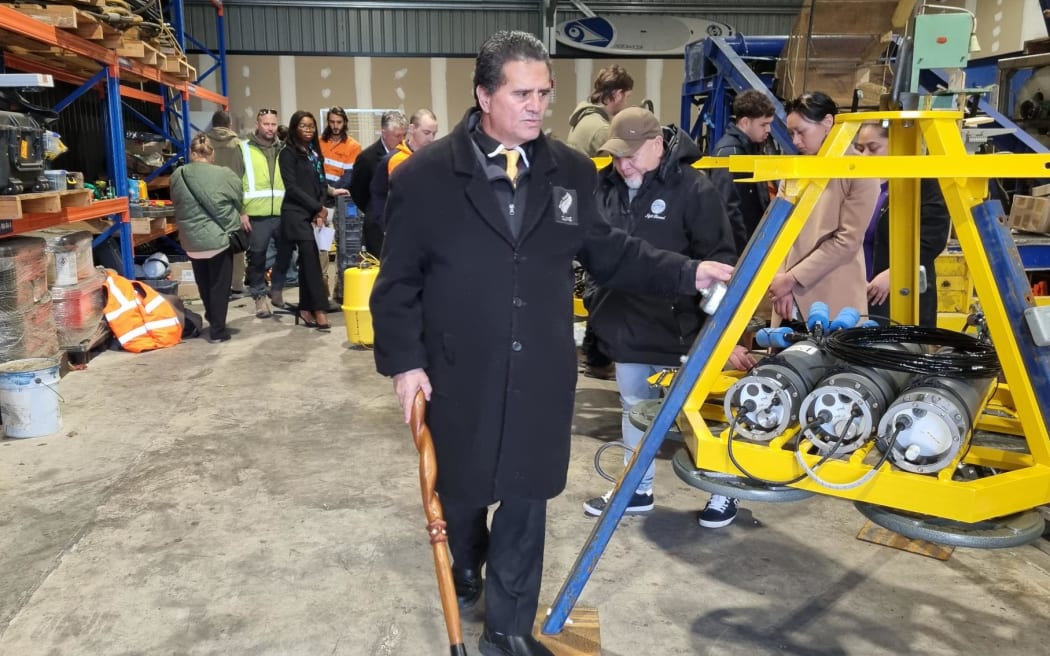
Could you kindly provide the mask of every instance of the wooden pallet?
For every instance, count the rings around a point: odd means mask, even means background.
[[[13,9],[38,21],[61,29],[75,29],[77,25],[78,11],[75,7],[63,5],[50,5],[19,4],[11,6]]]
[[[867,521],[858,534],[857,539],[884,546],[888,546],[893,548],[944,561],[948,560],[954,551],[954,547],[942,545],[922,540],[911,539]]]
[[[93,192],[89,189],[75,189],[71,190],[42,192],[5,196],[0,196],[0,219],[18,219],[27,214],[44,214],[59,213],[65,208],[72,207],[85,207],[91,204],[93,197]]]
[[[161,70],[166,70],[167,62],[167,57],[161,53],[154,47],[145,41],[130,39],[125,35],[121,40],[120,44],[117,48],[117,52],[118,56],[133,59],[139,61],[145,65],[155,67]]]
[[[82,38],[96,42],[108,48],[118,48],[122,35],[121,31],[100,20],[95,14],[78,9],[77,16],[77,27],[72,31]]]

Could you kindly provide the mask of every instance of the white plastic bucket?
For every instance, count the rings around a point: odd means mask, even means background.
[[[10,361],[0,365],[0,414],[5,434],[13,438],[28,438],[50,435],[60,430],[61,424],[57,386],[59,379],[59,365],[56,360],[48,358],[35,358]]]

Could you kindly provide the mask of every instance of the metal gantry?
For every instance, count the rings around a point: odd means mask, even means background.
[[[885,463],[867,482],[852,489],[827,489],[806,478],[791,487],[913,513],[971,524],[1038,507],[1050,501],[1050,350],[1037,346],[1023,314],[1036,305],[999,202],[987,200],[989,174],[999,177],[1039,177],[1050,164],[1049,155],[967,155],[959,129],[961,113],[944,111],[864,113],[840,115],[818,156],[731,157],[726,161],[700,160],[708,166],[726,166],[733,172],[751,172],[755,181],[784,179],[784,194],[772,203],[740,261],[721,305],[705,324],[650,425],[556,599],[542,630],[546,635],[560,632],[624,513],[629,500],[679,413],[683,411],[692,433],[686,436],[697,469],[734,476],[744,475],[727,456],[727,436],[714,434],[700,410],[722,377],[721,370],[829,181],[838,178],[880,178],[890,180],[890,289],[900,290],[891,305],[893,321],[913,324],[918,315],[918,294],[903,294],[918,287],[918,188],[921,178],[938,179],[1006,378],[997,395],[1012,415],[995,419],[1001,429],[1025,440],[1027,454],[978,445],[957,456],[957,462],[990,468],[995,474],[975,480],[952,480],[953,465],[933,476],[904,472]],[[795,452],[788,449],[744,443],[735,447],[736,458],[748,471],[771,480],[784,480],[800,474]],[[883,122],[890,126],[891,155],[883,157],[852,156],[852,142],[862,122]],[[821,469],[822,478],[835,483],[854,481],[873,469],[860,457],[827,461]],[[819,458],[806,454],[811,467]]]

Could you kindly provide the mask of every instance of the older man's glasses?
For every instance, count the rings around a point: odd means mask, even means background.
[[[267,115],[277,115],[278,111],[275,109],[264,108],[259,110],[257,114],[257,119]]]

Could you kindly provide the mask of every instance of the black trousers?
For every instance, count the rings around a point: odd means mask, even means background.
[[[543,500],[513,498],[502,500],[493,513],[491,531],[487,526],[488,509],[442,497],[451,553],[456,566],[479,570],[483,562],[487,564],[485,575],[485,624],[490,630],[513,635],[531,634],[538,606],[543,563],[547,501]]]
[[[382,247],[384,239],[384,232],[382,226],[376,221],[370,220],[366,214],[363,221],[363,233],[362,237],[364,246],[367,251],[378,258],[381,254]]]
[[[300,294],[298,306],[300,310],[309,312],[320,311],[326,312],[329,307],[326,288],[322,274],[319,253],[315,240],[311,238],[310,240],[298,240],[290,242],[293,246],[297,247],[300,255],[299,262],[299,288]],[[275,269],[281,265],[279,256]]]
[[[191,259],[191,265],[205,311],[205,318],[209,325],[211,339],[218,339],[226,333],[226,324],[228,309],[229,294],[231,287],[233,267],[233,253],[229,248],[209,259]]]

